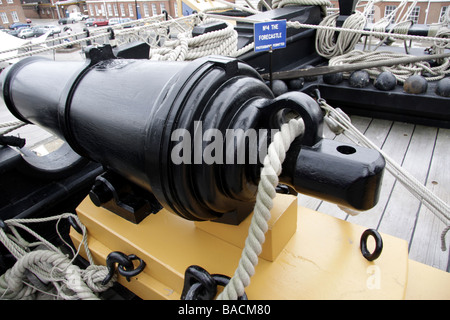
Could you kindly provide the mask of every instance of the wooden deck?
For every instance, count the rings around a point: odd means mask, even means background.
[[[406,240],[409,244],[410,259],[429,265],[442,270],[450,271],[449,258],[449,250],[441,251],[441,232],[446,226],[386,170],[384,177],[379,204],[372,209],[355,216],[348,215],[335,205],[310,197],[299,195],[299,205],[304,206],[368,228],[373,228],[381,232]],[[448,151],[450,147],[450,130],[398,122],[353,116],[351,121],[355,126],[388,155],[445,202],[450,203],[450,155]],[[336,136],[328,130],[324,130],[326,138],[350,142],[344,135]],[[446,237],[446,243],[448,248],[450,240],[450,231]]]

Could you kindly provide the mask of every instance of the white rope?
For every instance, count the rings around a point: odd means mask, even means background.
[[[256,14],[260,13],[259,11],[253,8],[249,8],[244,6],[236,5],[238,4],[233,3],[223,0],[215,0],[218,2],[228,7],[229,8],[234,8],[238,9],[242,11],[248,12],[252,14]]]
[[[27,123],[20,121],[12,121],[8,122],[5,122],[0,124],[0,128],[7,128],[7,129],[0,132],[0,135],[4,135],[9,133],[26,125],[27,125]]]
[[[374,80],[382,71],[389,71],[396,77],[397,81],[402,83],[406,81],[406,79],[415,74],[423,75],[427,81],[436,81],[442,79],[448,74],[450,74],[450,60],[446,58],[441,60],[441,64],[433,67],[431,67],[427,61],[411,63],[404,65],[397,65],[389,67],[385,66],[384,67],[365,69]],[[329,60],[329,66],[346,65],[356,63],[380,61],[387,61],[399,58],[409,57],[410,55],[385,51],[366,51],[355,50],[343,55],[334,57]]]
[[[288,21],[286,26],[298,29],[308,29],[325,30],[345,32],[354,33],[363,35],[380,37],[391,36],[397,39],[402,40],[411,40],[421,42],[430,42],[437,41],[443,43],[450,43],[450,38],[440,38],[436,37],[422,36],[402,34],[394,34],[378,31],[360,30],[348,28],[339,28],[331,26],[319,25],[306,24],[295,21]]]
[[[78,299],[99,299],[97,293],[102,292],[112,286],[112,282],[102,286],[101,282],[108,273],[107,267],[95,265],[87,243],[87,234],[85,226],[81,223],[76,215],[67,213],[58,216],[38,219],[11,219],[4,222],[10,233],[0,228],[0,241],[11,253],[17,260],[13,267],[5,272],[0,278],[0,299],[40,299],[44,297],[50,297],[69,300]],[[65,242],[59,233],[58,226],[60,219],[72,217],[83,231],[83,239],[76,254],[71,247],[67,244],[74,256],[72,260],[59,249],[28,227],[23,223],[39,223],[57,220],[56,229],[59,236]],[[84,271],[72,263],[79,252],[83,244],[90,264]],[[25,230],[38,241],[30,243],[18,233],[18,228]]]
[[[381,153],[386,161],[387,169],[396,179],[402,183],[404,187],[408,190],[419,200],[441,221],[446,225],[450,225],[450,206],[434,194],[427,188],[398,164],[384,152],[368,139],[355,127],[353,125],[347,115],[346,115],[340,110],[332,108],[324,99],[318,99],[318,103],[326,112],[327,123],[332,123],[329,129],[340,127],[343,131],[346,136],[355,143],[374,149]],[[449,229],[448,227],[441,233],[441,250],[446,251],[445,236]],[[337,135],[342,131],[334,131]]]
[[[320,55],[328,59],[332,57],[342,55],[354,49],[354,48],[362,36],[358,33],[351,33],[343,31],[338,31],[339,27],[332,30],[317,30],[315,42],[316,52]],[[357,30],[362,30],[366,23],[366,17],[361,12],[357,11],[347,18],[344,22],[342,27],[345,28]],[[320,24],[322,26],[330,26],[335,27],[337,18],[339,17],[339,12],[325,17]],[[337,36],[335,32],[339,32]]]
[[[82,32],[75,34],[60,37],[56,39],[50,39],[40,44],[42,48],[31,50],[36,44],[31,44],[0,51],[0,55],[8,52],[30,50],[13,56],[9,56],[4,58],[0,58],[0,62],[10,61],[8,60],[18,59],[59,49],[62,49],[71,46],[77,45],[91,41],[91,42],[101,38],[109,38],[112,32],[108,31],[111,27],[115,33],[116,38],[122,36],[139,36],[139,32],[152,31],[169,25],[174,22],[168,21],[161,21],[164,17],[164,15],[160,15],[138,20],[138,23],[146,25],[141,25],[130,28],[122,29],[124,25],[137,23],[133,21],[128,23],[98,28],[91,33],[89,37],[85,37],[86,33]],[[180,22],[191,19],[191,17],[183,17],[176,19]],[[58,40],[63,42],[59,44],[48,46]],[[83,37],[75,40],[70,40],[78,37]]]
[[[237,45],[237,33],[228,26],[222,33],[227,33],[227,36],[217,31],[200,36],[208,44],[203,47],[199,39],[194,40],[191,34],[192,26],[187,28],[180,27],[186,22],[191,23],[196,20],[201,19],[209,15],[202,12],[198,14],[165,21],[159,21],[163,16],[153,17],[149,20],[138,20],[150,24],[126,29],[115,29],[116,39],[136,38],[148,43],[145,37],[159,35],[159,30],[175,27],[182,30],[178,35],[178,39],[174,41],[169,39],[167,34],[162,35],[166,40],[162,48],[157,48],[158,43],[150,43],[152,59],[159,60],[169,60],[194,59],[203,55],[214,54],[236,57],[254,49],[254,42],[238,50]],[[331,25],[319,25],[303,24],[297,21],[288,21],[286,27],[300,29],[313,29],[324,32],[345,34],[345,39],[354,39],[364,36],[386,37],[390,36],[402,40],[410,40],[422,42],[436,42],[443,46],[449,45],[450,38],[440,37],[419,36],[362,30],[358,28],[347,27],[348,21],[341,29]],[[0,62],[21,58],[83,43],[89,41],[94,41],[99,38],[109,37],[108,27],[95,29],[95,34],[88,37],[38,49],[29,51],[5,58],[1,58]],[[329,5],[329,0],[300,0],[303,5],[320,5],[324,7]],[[273,2],[273,8],[300,3],[294,0]],[[31,49],[32,45],[0,51],[0,54],[12,51]],[[85,33],[58,38],[65,39],[86,35]],[[235,18],[233,20],[252,22],[258,22],[247,18],[243,19]],[[228,7],[235,7],[235,4],[222,1]],[[49,39],[41,45],[46,46],[54,41]],[[213,49],[213,42],[220,43]],[[192,49],[190,45],[196,45]],[[230,16],[225,19],[232,19]],[[144,31],[144,35],[139,34]]]
[[[255,267],[258,262],[258,257],[262,250],[262,245],[265,240],[265,234],[268,228],[268,222],[273,204],[272,200],[276,194],[276,187],[278,184],[278,177],[281,172],[286,153],[294,139],[300,135],[303,131],[303,120],[292,119],[287,123],[282,125],[281,130],[274,135],[274,141],[269,145],[268,152],[264,160],[264,166],[261,172],[261,179],[259,183],[254,212],[249,229],[249,231],[241,257],[234,275],[223,291],[218,297],[219,300],[235,300],[244,294],[245,289],[250,283],[250,279],[255,272]]]
[[[225,23],[227,24],[226,28],[210,32],[194,37],[193,38],[191,30],[178,34],[177,39],[173,41],[166,41],[163,48],[155,48],[150,51],[150,60],[156,60],[179,61],[188,61],[209,55],[216,55],[233,56],[236,52],[238,35],[234,28],[230,23]],[[222,22],[221,20],[213,19],[205,19],[203,23],[207,24],[216,21]]]
[[[90,31],[91,36],[71,41],[66,41],[62,43],[57,45],[53,45],[55,41],[69,40],[73,38],[84,37],[86,34],[86,32],[81,32],[74,34],[62,36],[55,38],[47,40],[39,44],[40,45],[46,47],[41,50],[47,50],[47,51],[65,47],[68,45],[73,45],[78,44],[85,41],[94,40],[102,37],[109,36],[111,33],[107,30],[111,28],[116,32],[123,33],[121,32],[130,33],[136,30],[140,30],[144,29],[153,28],[155,23],[160,23],[163,18],[164,20],[164,15],[160,15],[154,16],[148,18],[144,18],[137,21],[132,21],[125,23],[109,26],[96,28],[95,31],[91,30]],[[33,48],[37,44],[29,43],[31,44],[26,44],[19,47],[2,50],[1,49],[0,54],[21,50],[28,50]],[[138,26],[131,28],[125,29],[121,29],[125,26],[137,23],[141,24],[145,24],[147,25]],[[11,57],[7,59],[14,59],[17,57]],[[27,53],[33,54],[34,50]],[[50,43],[53,46],[47,47]],[[6,60],[0,60],[1,62]]]
[[[330,1],[326,0],[273,0],[272,3],[272,8],[281,8],[289,6],[320,6],[323,14],[326,15],[327,13],[327,7],[332,7],[332,5]]]
[[[0,123],[0,128],[6,128],[19,125],[23,124],[23,122],[21,121],[10,121],[8,122]]]
[[[444,52],[444,49],[450,49],[450,43],[446,42],[438,41],[434,41],[434,42],[430,49],[429,49],[431,53],[439,54]],[[446,27],[440,27],[437,31],[435,35],[436,38],[440,38],[445,39],[445,38],[449,39],[450,37],[450,28]]]

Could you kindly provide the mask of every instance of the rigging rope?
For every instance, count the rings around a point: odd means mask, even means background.
[[[331,30],[317,30],[316,36],[315,47],[318,54],[329,59],[335,56],[341,55],[353,50],[360,39],[361,35],[357,33],[351,33],[343,31],[338,31],[340,28],[335,28]],[[357,11],[347,18],[343,24],[343,28],[358,30],[362,30],[366,23],[366,19],[362,13]],[[339,17],[339,12],[325,17],[320,24],[322,26],[330,26],[335,27],[337,18]]]
[[[366,36],[370,36],[370,35],[379,37],[390,36],[395,36],[396,39],[403,40],[411,40],[421,42],[428,42],[437,41],[443,43],[449,43],[450,39],[444,38],[424,36],[413,35],[403,34],[393,34],[379,31],[359,30],[348,28],[339,28],[331,26],[320,25],[316,25],[301,23],[297,21],[288,21],[286,26],[299,29],[305,28],[308,29],[324,30],[344,32],[359,34]]]
[[[226,28],[210,32],[194,37],[193,38],[191,30],[178,34],[177,40],[169,40],[165,42],[164,47],[150,50],[150,60],[159,60],[178,61],[193,60],[204,56],[218,54],[229,56],[234,55],[236,51],[238,35],[231,24],[227,23]],[[203,23],[222,22],[221,20],[213,19],[206,19]]]
[[[177,60],[186,59],[194,59],[203,55],[214,54],[219,54],[233,57],[237,57],[255,48],[253,42],[240,49],[237,49],[237,34],[229,24],[224,30],[215,31],[194,38],[190,33],[191,29],[181,27],[182,32],[178,33],[178,39],[173,40],[169,38],[169,34],[160,35],[158,29],[166,30],[172,26],[180,27],[181,22],[201,20],[210,15],[202,12],[195,15],[173,19],[166,21],[157,21],[163,16],[153,17],[148,21],[150,25],[139,26],[120,30],[115,28],[116,36],[125,37],[134,36],[148,42],[138,32],[143,31],[151,31],[159,37],[165,37],[164,45],[151,43],[152,51],[156,51],[151,58],[158,59],[173,59]],[[358,12],[341,28],[323,23],[319,25],[304,24],[297,21],[287,21],[287,28],[306,29],[315,29],[320,37],[325,34],[335,35],[338,31],[340,40],[334,44],[332,38],[327,37],[327,45],[331,48],[336,47],[336,52],[346,52],[346,46],[350,46],[362,36],[371,36],[383,38],[390,36],[400,40],[412,40],[422,42],[435,42],[442,46],[448,46],[450,39],[441,35],[433,37],[371,31],[361,29],[362,22],[365,15]],[[60,44],[34,50],[7,57],[0,58],[0,62],[11,60],[58,49],[109,36],[109,32],[106,27],[97,29],[98,34]],[[301,0],[301,4],[308,5],[320,5],[324,7],[329,5],[329,0]],[[288,5],[299,4],[297,0],[279,1],[273,4],[274,8]],[[0,51],[0,54],[23,49],[30,49],[32,45]],[[221,0],[226,7],[232,8],[237,5]],[[84,33],[80,33],[72,36],[73,37],[86,35]],[[50,44],[54,40],[47,40],[44,45]],[[318,38],[316,42],[325,42]],[[220,43],[215,46],[214,42]],[[60,38],[62,39],[70,37],[70,36]],[[255,10],[246,8],[250,11]]]
[[[12,219],[4,221],[5,227],[0,229],[0,241],[18,261],[0,277],[0,299],[39,299],[51,297],[68,300],[79,299],[99,299],[97,293],[105,291],[112,286],[112,281],[105,285],[100,284],[109,272],[106,266],[99,266],[94,264],[93,259],[87,244],[87,233],[86,228],[74,214],[67,213],[58,216],[35,219]],[[56,227],[57,233],[63,242],[72,250],[73,258],[71,259],[58,248],[25,225],[25,223],[39,223],[57,220]],[[72,218],[82,230],[83,237],[77,252],[74,252],[70,245],[66,243],[60,234],[58,228],[59,221],[66,218]],[[82,244],[90,264],[84,271],[72,263],[79,253]],[[29,243],[19,233],[17,228],[24,229],[38,241]],[[11,232],[6,232],[6,228]]]
[[[399,181],[441,221],[447,226],[441,234],[441,247],[442,251],[446,251],[445,237],[450,228],[450,206],[444,202],[398,164],[384,152],[362,134],[351,122],[348,116],[340,110],[332,107],[323,99],[319,97],[318,103],[326,112],[327,123],[331,123],[330,128],[337,134],[343,133],[347,137],[355,143],[376,150],[382,154],[386,161],[388,171]]]

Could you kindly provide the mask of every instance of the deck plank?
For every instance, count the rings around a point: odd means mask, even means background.
[[[449,248],[444,253],[440,248],[440,236],[445,224],[440,220],[428,209],[422,204],[419,214],[412,239],[410,245],[410,258],[419,262],[450,272],[449,265]],[[448,191],[450,186],[450,155],[448,151],[450,147],[450,129],[439,129],[435,147],[426,185],[431,191],[445,202],[450,204],[450,192]],[[447,233],[446,240],[447,248],[449,247],[450,239],[450,235]]]
[[[394,122],[387,133],[389,122],[381,121],[374,121],[377,125],[371,128],[373,138],[368,134],[365,135],[375,143],[378,144],[382,141],[384,131],[387,135],[385,140],[381,146],[381,149],[395,161],[400,164],[402,163],[415,125],[398,122]],[[349,216],[347,220],[354,223],[370,228],[377,229],[383,216],[384,211],[389,202],[396,179],[389,171],[385,170],[378,204],[373,208],[367,211],[363,212],[356,216]]]
[[[413,195],[397,180],[392,191],[389,201],[385,209],[378,228],[379,231],[392,235],[410,242],[416,222],[417,216],[422,202]],[[438,128],[421,126],[416,126],[414,133],[411,139],[403,161],[402,166],[407,172],[423,184],[425,184],[433,153]]]

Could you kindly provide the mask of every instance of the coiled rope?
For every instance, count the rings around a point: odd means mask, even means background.
[[[87,243],[87,232],[85,227],[74,214],[67,213],[58,216],[36,219],[11,219],[4,222],[4,227],[0,229],[0,241],[17,260],[13,267],[7,270],[0,278],[0,299],[38,299],[51,298],[69,300],[78,299],[95,300],[99,299],[97,293],[105,291],[112,286],[113,282],[103,285],[101,283],[108,273],[106,266],[95,265]],[[72,260],[58,248],[25,225],[25,223],[36,223],[47,222],[56,220],[56,230],[61,239],[65,243],[58,230],[60,219],[72,218],[82,230],[83,238],[77,253],[73,252],[72,248],[66,243],[73,253]],[[90,265],[84,271],[73,263],[81,248],[83,244]],[[38,240],[31,243],[25,240],[18,232],[18,228],[24,230]]]
[[[231,24],[227,23],[226,28],[210,32],[194,37],[193,38],[191,30],[178,34],[176,40],[169,40],[164,43],[164,47],[160,48],[156,48],[150,51],[150,60],[156,60],[179,61],[186,61],[194,60],[201,57],[209,55],[219,54],[227,56],[231,56],[236,52],[238,35]],[[215,19],[206,19],[203,21],[205,24],[209,23],[223,21]]]
[[[450,74],[450,62],[449,58],[444,58],[439,65],[431,67],[429,63],[425,61],[406,64],[400,64],[393,66],[385,66],[377,68],[371,68],[365,69],[374,80],[382,71],[390,71],[396,78],[398,82],[402,83],[411,76],[417,74],[424,76],[427,81],[436,81],[442,79],[448,74]],[[329,66],[347,65],[366,62],[387,61],[394,59],[409,57],[407,54],[397,53],[386,51],[366,51],[354,50],[349,53],[331,58],[329,61]]]
[[[255,267],[258,262],[258,257],[262,250],[262,245],[265,240],[265,234],[268,229],[268,221],[271,216],[270,211],[273,206],[273,200],[276,194],[276,187],[279,181],[278,177],[281,172],[286,153],[294,139],[303,134],[303,120],[292,119],[287,123],[283,124],[280,131],[275,134],[273,142],[269,145],[268,152],[264,160],[264,166],[261,172],[261,179],[258,185],[258,189],[254,211],[249,230],[238,266],[233,277],[218,297],[219,300],[235,300],[244,294],[245,289],[250,283],[250,278],[255,274]]]
[[[354,49],[361,37],[361,34],[357,33],[352,33],[344,31],[339,31],[338,27],[333,29],[323,30],[321,29],[317,30],[315,44],[316,50],[318,54],[328,59],[337,56],[342,55]],[[358,30],[362,30],[366,23],[366,17],[361,12],[357,11],[347,18],[344,22],[342,27],[347,29]],[[325,17],[320,24],[322,26],[330,26],[335,27],[337,18],[339,17],[339,12]],[[336,36],[337,31],[338,35]]]
[[[373,50],[375,50],[379,47],[389,38],[389,34],[407,34],[409,29],[414,22],[409,18],[412,12],[416,6],[417,0],[412,1],[412,2],[406,11],[404,11],[410,0],[402,0],[398,6],[392,11],[387,15],[383,17],[375,23],[373,25],[371,29],[372,30],[385,32],[386,28],[392,23],[394,23],[390,31],[384,36],[376,38],[382,39]],[[369,50],[371,50],[371,41],[369,42]],[[371,8],[375,2],[372,0]],[[366,16],[370,12],[366,11]],[[372,36],[370,36],[370,40],[371,40]]]

